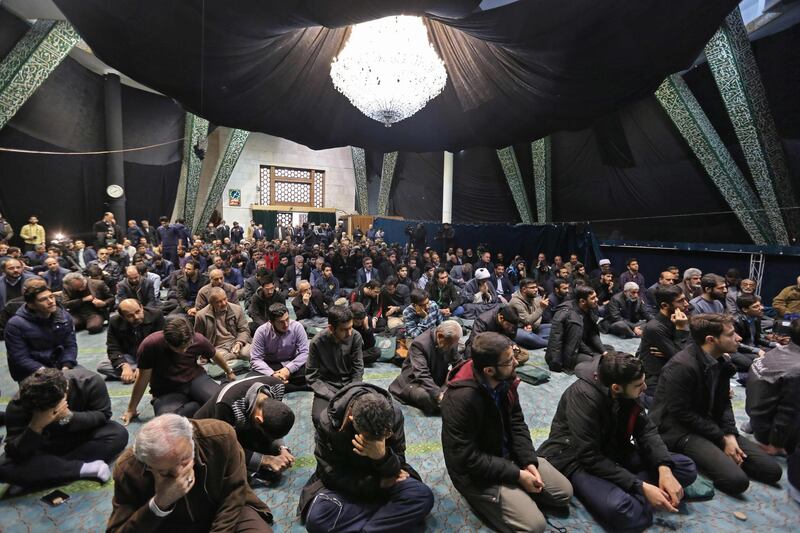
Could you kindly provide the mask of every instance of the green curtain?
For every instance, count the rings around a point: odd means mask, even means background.
[[[336,213],[320,212],[308,212],[308,222],[317,225],[324,223],[328,223],[333,227],[336,223]]]
[[[253,215],[253,219],[256,224],[262,224],[266,235],[271,239],[276,226],[277,216],[277,211],[259,210],[254,210],[252,211]]]

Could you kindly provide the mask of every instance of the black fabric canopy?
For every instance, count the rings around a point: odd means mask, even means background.
[[[213,123],[287,138],[316,149],[350,145],[385,151],[454,151],[473,146],[500,147],[536,139],[555,131],[581,129],[614,109],[652,93],[668,74],[688,68],[726,15],[739,4],[737,0],[568,0],[522,0],[488,11],[478,11],[479,0],[284,0],[280,2],[253,0],[218,2],[196,0],[54,0],[101,60],[135,79],[175,99]],[[329,76],[330,63],[347,40],[349,24],[400,13],[425,15],[431,41],[445,62],[449,79],[445,90],[416,115],[389,128],[365,117],[334,89]]]

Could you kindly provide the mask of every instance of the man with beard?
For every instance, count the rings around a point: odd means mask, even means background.
[[[727,292],[727,285],[724,278],[715,274],[711,273],[702,276],[700,283],[702,294],[690,300],[690,304],[691,314],[708,314],[713,313],[722,314],[726,311],[724,304]]]
[[[110,380],[120,379],[124,384],[133,383],[138,375],[136,354],[143,339],[155,332],[163,330],[165,320],[160,310],[145,308],[137,299],[125,299],[120,302],[117,314],[110,316],[107,334],[107,358],[99,363],[96,368],[97,372]]]
[[[254,335],[256,329],[269,320],[269,308],[274,304],[285,304],[286,300],[286,293],[276,288],[275,277],[271,272],[263,272],[259,280],[261,285],[251,299],[248,309],[248,314],[251,320],[249,325],[251,333]]]
[[[576,495],[593,515],[611,531],[642,530],[652,525],[654,509],[677,513],[684,488],[696,480],[696,469],[691,459],[682,455],[669,453],[656,429],[637,400],[646,388],[644,371],[641,361],[630,354],[616,353],[596,357],[593,361],[578,365],[575,372],[578,379],[563,393],[551,426],[549,438],[540,447],[539,454],[549,458],[554,466],[570,479]]]
[[[683,274],[683,281],[678,284],[686,296],[687,302],[698,296],[702,293],[702,290],[700,284],[702,276],[702,270],[695,268],[687,268]]]
[[[135,266],[128,266],[125,270],[125,277],[117,286],[117,292],[116,299],[117,303],[130,298],[138,300],[143,307],[159,307],[160,303],[156,298],[153,283],[149,278],[141,276],[139,269]]]
[[[601,341],[597,324],[596,310],[598,305],[597,296],[594,290],[586,286],[580,286],[575,289],[573,299],[562,304],[557,308],[552,323],[545,358],[550,370],[557,372],[574,369],[578,363],[591,360],[593,356],[601,354],[605,351]]]
[[[472,358],[455,367],[450,373],[441,406],[442,418],[442,445],[447,471],[456,489],[492,528],[505,532],[518,531],[543,532],[548,526],[538,504],[566,508],[572,495],[572,488],[568,480],[545,459],[537,457],[519,400],[517,389],[519,382],[515,371],[517,364],[512,343],[506,336],[486,331],[475,338],[472,348]]]
[[[606,307],[606,317],[603,323],[607,325],[607,332],[618,337],[626,339],[641,336],[644,324],[653,318],[653,314],[646,307],[640,297],[640,288],[635,282],[629,281],[623,287],[623,292],[613,296]]]

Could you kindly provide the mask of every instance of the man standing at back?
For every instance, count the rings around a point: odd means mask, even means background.
[[[537,457],[519,401],[517,390],[519,382],[515,372],[517,365],[510,339],[498,333],[486,332],[478,335],[472,345],[472,358],[455,367],[451,372],[441,405],[442,419],[442,444],[447,471],[456,489],[491,527],[502,532],[543,532],[548,525],[537,503],[566,508],[572,495],[572,488],[568,480],[544,459]]]

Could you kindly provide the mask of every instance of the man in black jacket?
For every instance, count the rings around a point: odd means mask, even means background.
[[[607,333],[626,339],[636,337],[641,337],[644,324],[653,318],[653,315],[640,298],[640,287],[634,282],[628,282],[624,285],[623,292],[613,295],[605,308],[606,314],[603,324],[607,324]]]
[[[236,430],[237,439],[244,450],[247,471],[259,478],[276,482],[281,473],[292,466],[295,459],[281,439],[289,433],[295,421],[295,416],[291,409],[282,402],[285,390],[283,382],[279,378],[272,376],[258,375],[240,379],[225,386],[193,415],[194,419],[212,418],[226,422]]]
[[[780,346],[768,352],[766,356],[757,358],[751,365],[747,382],[746,408],[756,440],[769,455],[800,454],[800,319],[795,319],[790,326],[790,343],[784,346]],[[740,299],[752,295],[741,295]]]
[[[435,269],[434,274],[434,279],[427,284],[426,291],[431,299],[437,304],[443,317],[448,318],[452,316],[462,316],[465,309],[461,306],[462,300],[460,291],[450,279],[447,270],[440,267]]]
[[[350,305],[353,318],[353,330],[361,335],[363,343],[362,348],[362,357],[365,365],[370,366],[376,362],[381,357],[381,349],[377,346],[377,342],[372,325],[362,304],[355,302]]]
[[[136,356],[141,341],[153,332],[164,330],[164,317],[160,310],[143,307],[139,301],[134,299],[125,299],[120,302],[117,312],[110,317],[107,333],[107,359],[100,361],[95,369],[108,380],[120,380],[125,384],[133,383],[138,375]]]
[[[107,464],[125,448],[129,433],[119,424],[111,420],[111,403],[104,381],[100,376],[81,367],[66,371],[50,368],[40,368],[21,382],[19,394],[8,404],[6,415],[6,422],[8,439],[5,448],[6,461],[0,467],[0,481],[30,489],[59,485],[79,479],[96,479],[104,483],[110,479],[111,473]]]
[[[654,509],[676,512],[683,495],[683,488],[696,481],[695,464],[686,456],[669,453],[656,429],[637,400],[646,387],[642,362],[630,354],[614,353],[597,357],[576,367],[575,373],[578,378],[563,394],[552,422],[549,438],[539,449],[539,454],[549,458],[552,464],[568,477],[578,498],[599,521],[612,531],[645,529],[652,524]]]
[[[559,305],[553,318],[545,358],[551,371],[557,372],[574,369],[577,364],[591,360],[594,355],[602,354],[605,350],[600,339],[596,312],[598,304],[597,296],[594,290],[587,286],[579,286],[574,289],[574,298]]]
[[[689,305],[684,293],[678,286],[660,286],[655,291],[655,299],[658,310],[657,314],[644,327],[642,338],[637,355],[643,362],[646,378],[647,388],[643,396],[645,407],[649,408],[656,393],[659,377],[663,366],[677,353],[685,348],[691,342],[687,312]]]
[[[690,319],[690,332],[694,342],[673,357],[662,370],[651,416],[669,450],[689,456],[708,475],[717,489],[730,494],[739,494],[748,489],[749,477],[765,483],[776,484],[782,476],[782,468],[755,443],[738,435],[731,404],[729,378],[734,375],[735,369],[726,354],[736,351],[738,339],[729,316],[713,314],[697,314]]]
[[[742,293],[736,298],[737,313],[733,315],[735,332],[741,337],[737,352],[731,354],[732,362],[743,379],[754,360],[765,355],[766,351],[778,345],[765,339],[762,335],[762,319],[764,312],[760,297],[754,294]]]
[[[403,362],[401,372],[389,387],[389,390],[400,402],[419,408],[427,415],[438,415],[448,372],[451,366],[455,366],[459,362],[458,343],[463,333],[460,324],[454,320],[446,320],[436,327],[428,330],[414,339],[408,350],[408,356]]]
[[[518,381],[515,371],[517,365],[511,341],[499,333],[487,332],[476,336],[472,348],[472,358],[455,367],[450,373],[441,406],[443,452],[448,473],[456,489],[491,527],[502,532],[544,532],[547,523],[536,503],[566,508],[572,495],[572,488],[568,480],[543,458],[537,458],[528,427],[525,422],[517,391]]]
[[[474,323],[469,337],[466,342],[466,346],[464,354],[464,358],[470,358],[471,354],[472,344],[477,335],[483,332],[493,332],[501,334],[510,340],[514,346],[514,352],[518,364],[523,364],[528,361],[529,356],[528,352],[517,347],[516,343],[520,341],[519,313],[512,305],[506,305],[501,308],[487,311],[478,316]]]
[[[405,452],[404,418],[401,411],[393,402],[388,392],[372,384],[354,383],[343,388],[333,397],[315,425],[315,455],[318,467],[302,491],[298,511],[309,533],[345,531],[374,531],[423,532],[425,518],[433,507],[434,499],[432,491],[423,483],[415,470],[406,463]]]
[[[274,303],[285,304],[286,300],[286,293],[276,286],[272,273],[266,273],[259,279],[261,286],[252,297],[248,309],[248,315],[251,320],[249,325],[251,336],[255,334],[255,330],[261,325],[265,323],[269,320],[269,307]]]
[[[126,299],[132,298],[137,300],[145,307],[159,307],[161,303],[156,297],[152,281],[146,277],[142,276],[136,266],[128,266],[125,270],[125,278],[117,285],[116,300],[117,304]]]
[[[300,321],[305,326],[323,327],[327,325],[327,305],[323,294],[318,288],[313,288],[308,281],[301,281],[298,288],[298,294],[290,301],[295,312],[296,320]]]

